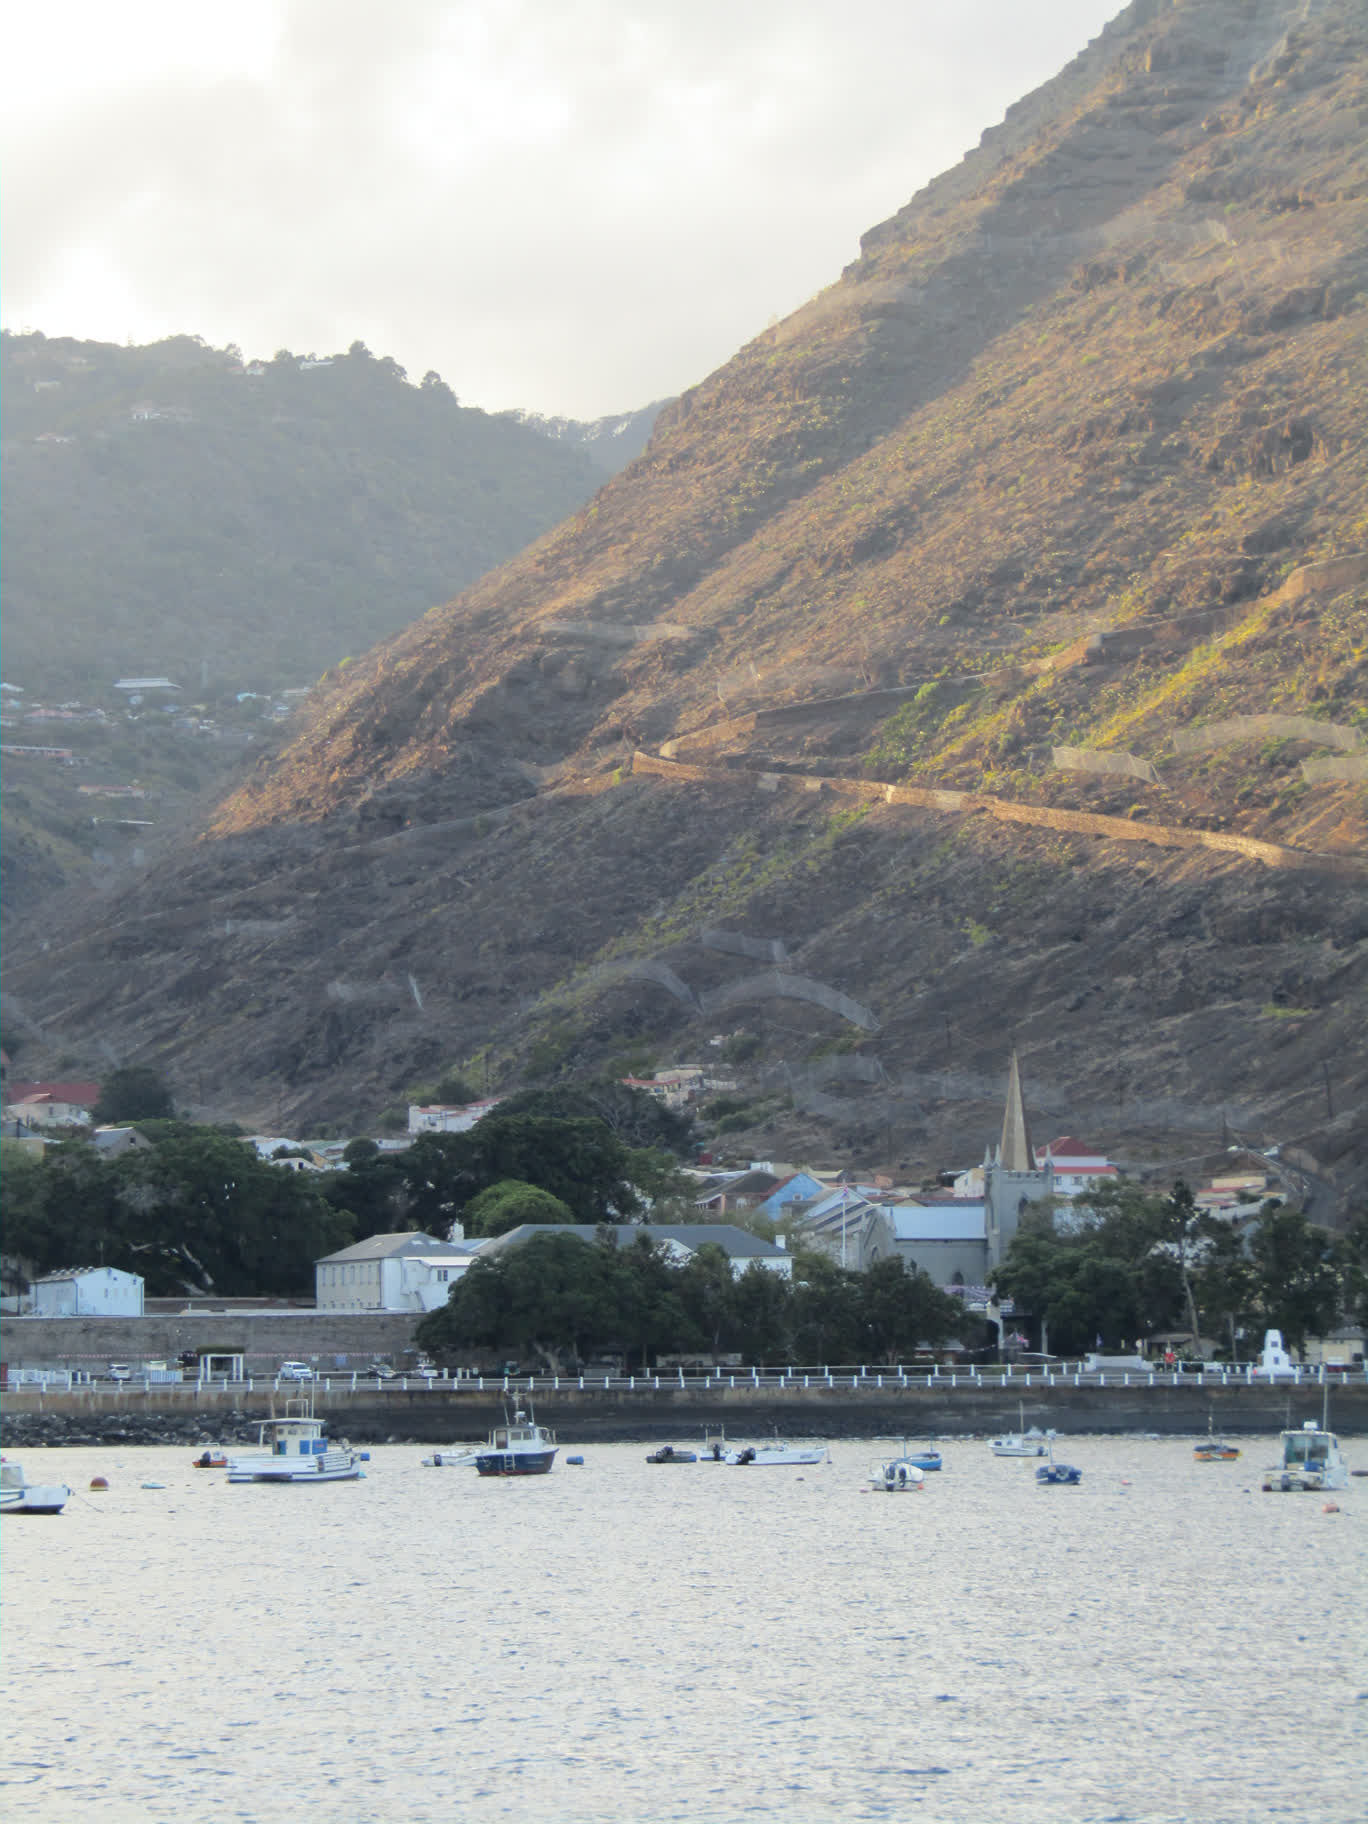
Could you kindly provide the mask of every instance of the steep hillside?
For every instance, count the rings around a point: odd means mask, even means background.
[[[1368,1168],[1368,805],[1365,801],[1368,485],[1361,433],[1368,393],[1368,18],[1358,0],[1136,0],[1095,43],[863,245],[839,281],[661,414],[645,452],[579,511],[498,572],[325,682],[307,727],[220,809],[208,839],[97,911],[77,907],[10,971],[11,1006],[40,1046],[77,1037],[164,1064],[197,1102],[304,1122],[361,1120],[456,1062],[496,1086],[638,1054],[683,1060],[726,1038],[741,1077],[737,1148],[935,1166],[982,1150],[1009,1043],[1020,1046],[1038,1111],[1130,1156],[1175,1158],[1231,1139],[1294,1144],[1346,1188]]]
[[[558,445],[506,416],[463,408],[435,373],[411,386],[398,364],[355,345],[346,356],[244,362],[237,349],[215,350],[188,335],[143,348],[7,333],[0,340],[4,425],[2,481],[6,676],[37,695],[83,696],[121,675],[169,675],[187,690],[268,689],[312,683],[325,668],[367,648],[505,559],[591,494],[602,471],[571,445]]]

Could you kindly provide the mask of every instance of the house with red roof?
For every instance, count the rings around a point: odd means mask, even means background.
[[[1095,1152],[1073,1136],[1065,1134],[1042,1148],[1034,1149],[1037,1170],[1053,1169],[1054,1196],[1072,1198],[1097,1185],[1114,1181],[1119,1177],[1118,1168],[1104,1156]]]
[[[54,1127],[89,1123],[92,1111],[99,1098],[100,1085],[93,1082],[41,1082],[5,1081],[4,1095],[7,1118],[30,1128]]]

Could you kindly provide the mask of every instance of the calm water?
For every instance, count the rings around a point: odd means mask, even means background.
[[[227,1486],[222,1472],[193,1470],[194,1447],[17,1452],[31,1479],[65,1481],[80,1492],[61,1517],[3,1521],[4,1801],[12,1820],[470,1821],[843,1820],[1202,1820],[1350,1820],[1368,1816],[1368,1481],[1353,1481],[1327,1515],[1321,1497],[1258,1493],[1273,1440],[1256,1440],[1233,1465],[1194,1465],[1186,1442],[1078,1439],[1059,1454],[1085,1470],[1080,1488],[1037,1489],[1031,1463],[994,1460],[983,1442],[945,1443],[946,1467],[919,1496],[864,1493],[863,1476],[886,1445],[839,1443],[831,1466],[802,1470],[647,1465],[646,1446],[585,1447],[586,1464],[525,1482],[483,1482],[471,1471],[422,1469],[419,1447],[376,1448],[365,1481],[318,1488]],[[94,1473],[110,1478],[108,1494],[85,1493]]]

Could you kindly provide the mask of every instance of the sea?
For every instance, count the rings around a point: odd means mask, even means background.
[[[63,1480],[75,1491],[63,1515],[3,1520],[3,1802],[13,1821],[296,1824],[541,1824],[873,1820],[1032,1824],[1356,1820],[1368,1813],[1368,1479],[1332,1496],[1260,1493],[1276,1439],[1246,1440],[1236,1463],[1194,1463],[1190,1441],[1083,1436],[1056,1447],[1084,1473],[1079,1487],[1038,1487],[1033,1462],[994,1459],[984,1441],[943,1440],[944,1466],[918,1494],[870,1492],[868,1474],[901,1440],[839,1441],[817,1468],[648,1464],[646,1445],[565,1445],[550,1476],[501,1482],[422,1465],[420,1445],[374,1447],[362,1481],[319,1486],[228,1486],[223,1471],[193,1468],[196,1446],[15,1450],[31,1481]],[[1368,1467],[1368,1443],[1349,1442],[1350,1466]]]

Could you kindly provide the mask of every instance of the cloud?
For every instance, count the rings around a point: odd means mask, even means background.
[[[250,7],[135,0],[118,10],[123,36],[98,38],[83,58],[82,5],[50,3],[25,29],[24,75],[4,78],[3,292],[7,323],[113,340],[189,332],[259,353],[339,349],[358,336],[418,374],[433,367],[469,402],[590,416],[637,405],[695,382],[766,324],[836,278],[865,228],[895,212],[927,179],[957,160],[1012,101],[1059,69],[1106,21],[1107,0],[967,0],[937,10],[916,0],[746,0],[416,0],[382,11],[369,0],[258,0]]]

